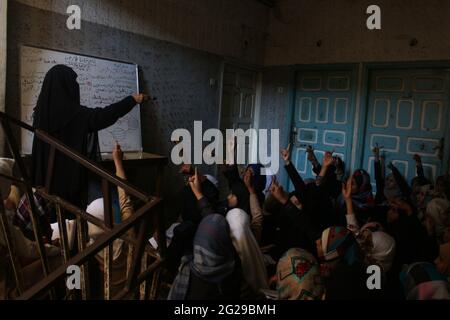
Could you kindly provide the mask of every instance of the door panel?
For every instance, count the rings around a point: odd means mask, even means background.
[[[351,70],[341,71],[318,71],[298,72],[294,116],[292,129],[295,135],[293,139],[292,160],[297,169],[304,178],[314,178],[311,165],[307,160],[305,151],[307,146],[311,145],[315,150],[317,158],[320,162],[325,151],[335,151],[346,163],[350,163],[353,129],[354,103],[354,77]]]
[[[405,176],[409,183],[416,174],[415,169],[415,163],[412,157],[416,153],[421,155],[426,177],[433,180],[446,169],[443,152],[446,135],[449,116],[448,105],[448,72],[442,70],[418,69],[416,70],[377,70],[371,72],[369,92],[366,129],[363,158],[363,168],[373,175],[373,157],[371,151],[377,142],[381,147],[387,163],[393,162]],[[442,155],[439,151],[442,146]]]

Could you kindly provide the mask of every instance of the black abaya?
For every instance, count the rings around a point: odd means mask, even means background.
[[[93,160],[99,160],[99,149],[97,131],[104,129],[112,125],[120,118],[129,113],[136,104],[135,98],[130,96],[119,102],[103,108],[88,108],[80,105],[80,93],[79,86],[76,80],[77,75],[70,67],[59,65],[52,68],[46,75],[34,114],[34,121],[33,126],[48,133],[69,147]],[[53,175],[50,192],[83,209],[87,206],[87,191],[88,187],[87,170],[71,159],[56,151]],[[47,174],[50,146],[35,137],[33,143],[31,177],[34,186],[44,186]]]

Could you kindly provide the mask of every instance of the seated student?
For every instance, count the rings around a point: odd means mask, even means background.
[[[450,285],[444,275],[440,274],[434,265],[428,262],[417,262],[410,265],[405,265],[400,275],[400,279],[404,287],[405,295],[407,300],[450,300]]]
[[[166,263],[168,271],[173,276],[176,274],[182,258],[186,254],[192,252],[192,242],[199,223],[203,218],[209,214],[214,213],[219,192],[217,188],[195,168],[193,173],[190,165],[181,171],[189,176],[187,184],[183,189],[181,198],[182,206],[181,222],[173,230],[173,237],[171,242],[167,249]]]
[[[118,239],[113,242],[112,273],[111,293],[112,297],[122,290],[127,279],[127,262],[128,246],[126,246],[123,240]],[[124,221],[129,218],[135,213],[130,198],[122,188],[118,187],[121,221]],[[127,179],[123,165],[123,154],[120,145],[116,143],[113,152],[113,158],[116,170],[116,175],[123,179]],[[92,202],[88,207],[86,212],[103,221],[104,221],[104,208],[103,197]],[[88,231],[91,245],[94,241],[104,233],[104,230],[91,223],[88,223]],[[96,255],[96,259],[99,265],[101,274],[104,272],[104,267],[103,250]]]
[[[303,180],[294,166],[290,161],[290,144],[287,149],[281,150],[281,154],[285,164],[285,168],[292,183],[293,183],[295,191],[291,195],[291,200],[298,203],[302,210],[310,216],[313,222],[320,231],[338,222],[334,214],[333,204],[331,199],[336,197],[334,191],[336,183],[340,186],[334,173],[334,160],[331,153],[327,152],[324,157],[320,172],[315,183],[305,184]]]
[[[341,182],[343,182],[345,177],[345,164],[339,156],[333,156],[334,151],[330,152],[325,152],[324,157],[322,164],[318,161],[313,149],[312,146],[308,146],[306,150],[307,156],[307,160],[311,163],[312,167],[312,171],[316,174],[316,184],[321,185],[323,180],[324,181],[328,182],[323,186],[327,191],[330,197],[337,198],[340,194],[340,190]],[[327,161],[326,168],[323,168],[324,164],[324,161]]]
[[[298,248],[292,248],[285,253],[280,259],[277,265],[277,269],[276,273],[277,279],[277,284],[278,300],[323,300],[325,291],[322,276],[321,278],[320,266],[315,257],[310,253],[305,250]]]
[[[298,208],[289,198],[289,194],[282,188],[274,178],[270,192],[278,204],[277,211],[272,213],[274,217],[273,223],[275,223],[278,231],[273,239],[277,247],[273,253],[274,256],[277,260],[281,254],[282,254],[292,247],[299,247],[304,248],[310,252],[315,252],[315,241],[319,235],[319,230],[313,222],[310,215]]]
[[[1,201],[4,201],[4,209],[5,207],[4,217],[11,236],[12,245],[15,247],[15,251],[22,270],[23,279],[25,288],[29,288],[43,278],[43,271],[39,259],[40,257],[37,243],[25,237],[21,230],[13,224],[13,220],[15,213],[15,206],[9,199],[11,188],[11,181],[0,177],[0,192],[2,197]],[[50,244],[45,244],[45,252],[48,258],[50,270],[54,269],[61,263],[60,256],[60,249]],[[13,173],[14,160],[1,158],[0,161],[0,173],[11,177]],[[0,226],[0,244],[1,252],[7,252],[6,236],[3,227]],[[0,260],[3,260],[0,265],[9,265],[9,258],[5,255],[1,255]],[[12,272],[0,273],[0,277],[12,277]],[[4,279],[5,282],[12,279]]]
[[[261,289],[268,289],[268,278],[263,255],[255,238],[250,228],[250,221],[248,214],[241,209],[236,208],[229,211],[226,216],[226,219],[229,225],[231,238],[235,249],[239,256],[242,268],[243,278],[243,285],[240,298],[245,299],[261,298]]]
[[[387,222],[386,231],[395,239],[397,249],[396,260],[396,264],[399,269],[404,264],[408,264],[420,261],[427,261],[432,262],[438,255],[438,243],[434,234],[434,230],[431,219],[427,218],[424,226],[422,224],[415,213],[414,208],[411,204],[403,200],[398,199],[391,201],[387,217]]]
[[[323,231],[322,235],[316,242],[318,255],[321,262],[321,274],[324,279],[325,289],[325,300],[331,300],[369,299],[375,296],[366,286],[367,276],[365,267],[355,238],[351,232],[344,227],[333,226]]]
[[[434,262],[437,269],[440,273],[446,277],[449,282],[450,282],[450,243],[447,243],[440,245],[439,256]]]
[[[370,220],[375,221],[383,220],[378,217],[379,213],[379,209],[376,207],[375,200],[372,193],[372,187],[369,174],[364,169],[357,169],[352,176],[352,188],[351,195],[352,203],[356,219],[360,225],[363,225]],[[345,216],[347,211],[346,202],[342,195],[340,195],[338,201],[340,215],[344,220],[341,225],[345,225]]]
[[[181,212],[180,217],[182,222],[192,222],[193,224],[197,224],[201,221],[203,217],[197,203],[198,200],[192,190],[189,184],[189,179],[194,176],[197,169],[190,165],[183,165],[180,172],[187,177],[186,183],[181,192],[180,198],[181,206]],[[219,191],[217,187],[211,179],[206,175],[204,175],[199,172],[199,178],[201,186],[202,193],[208,201],[210,205],[214,208],[217,206],[219,195]]]
[[[384,169],[382,166],[382,160],[380,154],[380,149],[377,144],[377,146],[373,148],[374,160],[374,165],[375,179],[377,188],[376,193],[376,198],[377,205],[395,198],[407,198],[411,193],[407,184],[402,178],[399,172],[392,163],[387,166],[392,169],[392,173],[388,175],[384,178]]]
[[[222,204],[218,210],[223,214],[234,208],[239,208],[250,214],[250,196],[247,188],[240,176],[237,165],[226,165],[222,167],[222,171],[227,181],[228,187],[230,191],[229,195],[227,197],[226,202],[222,203]],[[260,199],[260,196],[257,198]]]
[[[433,229],[433,233],[441,243],[445,231],[450,225],[450,201],[444,198],[433,198],[428,204],[426,208],[426,212],[425,217],[432,220],[431,221],[434,227]]]
[[[27,195],[25,193],[20,199],[17,208],[16,213],[13,220],[15,226],[19,227],[25,236],[29,239],[33,241],[35,239],[32,225],[31,216],[31,209],[29,204]],[[54,209],[52,205],[36,194],[34,194],[35,205],[37,209],[39,216],[39,221],[43,235],[44,241],[47,243],[51,243],[52,235],[53,231],[51,227],[50,220],[51,213]]]
[[[381,225],[377,223],[369,223],[360,228],[354,213],[351,193],[352,189],[353,179],[351,176],[342,188],[342,193],[346,202],[347,212],[346,216],[347,222],[347,228],[352,231],[360,246],[360,248],[363,253],[367,263],[367,265],[376,264],[381,267],[383,272],[388,272],[392,265],[395,254],[395,240],[390,235],[383,231],[383,229]]]
[[[222,215],[214,214],[210,214],[202,220],[195,235],[193,243],[193,254],[187,255],[183,257],[181,267],[169,293],[168,300],[238,300],[240,296],[241,276],[241,271],[239,263],[239,259],[234,249],[230,235],[230,231],[229,226],[226,220]]]
[[[398,269],[391,270],[395,260],[396,254],[396,246],[395,239],[387,233],[379,223],[375,222],[365,224],[361,229],[354,214],[351,196],[353,180],[351,176],[344,185],[343,183],[342,192],[343,196],[346,202],[347,212],[346,218],[347,222],[347,229],[352,231],[358,243],[364,264],[367,266],[378,265],[381,269],[382,274],[381,285],[383,289],[383,294],[386,298],[391,297],[401,297],[400,289],[400,285],[397,279]]]

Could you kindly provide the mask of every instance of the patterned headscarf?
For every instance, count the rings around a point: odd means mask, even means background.
[[[400,188],[397,183],[393,174],[389,174],[385,179],[385,186],[383,192],[384,192],[384,196],[389,200],[402,197],[402,192]]]
[[[319,251],[319,255],[320,259],[324,262],[340,261],[344,261],[346,264],[351,265],[356,262],[358,254],[358,248],[357,243],[352,233],[346,228],[338,226],[333,226],[323,231],[322,236],[320,240],[321,250]]]
[[[409,300],[440,300],[444,299],[446,300],[450,299],[450,293],[449,295],[450,286],[445,276],[439,273],[433,264],[426,262],[419,262],[404,267],[400,275],[400,279],[404,287],[406,298]]]
[[[324,292],[324,288],[322,280],[320,276],[320,267],[317,261],[312,254],[302,249],[294,248],[287,251],[280,259],[277,266],[277,287],[278,295],[280,300],[321,300]]]
[[[447,224],[449,219],[449,215],[450,201],[440,198],[436,198],[428,203],[426,210],[426,214],[432,218],[435,224],[435,232],[437,237],[441,237],[445,231],[446,227],[450,227]]]
[[[354,172],[353,177],[355,181],[358,188],[357,192],[352,194],[353,204],[359,209],[365,209],[370,206],[374,206],[375,202],[372,192],[372,186],[370,180],[370,176],[364,169],[359,169]]]
[[[229,226],[226,220],[223,216],[217,214],[213,214],[205,217],[201,222],[197,230],[193,243],[193,256],[184,256],[180,268],[179,273],[175,279],[168,298],[170,300],[184,300],[189,287],[189,281],[191,272],[206,282],[215,284],[220,286],[221,282],[232,273],[235,267],[235,253],[230,234]]]

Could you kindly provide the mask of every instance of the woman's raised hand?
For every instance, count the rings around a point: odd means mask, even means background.
[[[289,144],[287,148],[288,149],[283,149],[280,151],[282,158],[284,161],[286,165],[288,165],[290,161],[291,151],[291,144]]]
[[[147,101],[151,98],[147,95],[142,93],[138,94],[134,94],[133,97],[137,104],[142,104],[142,103]]]

